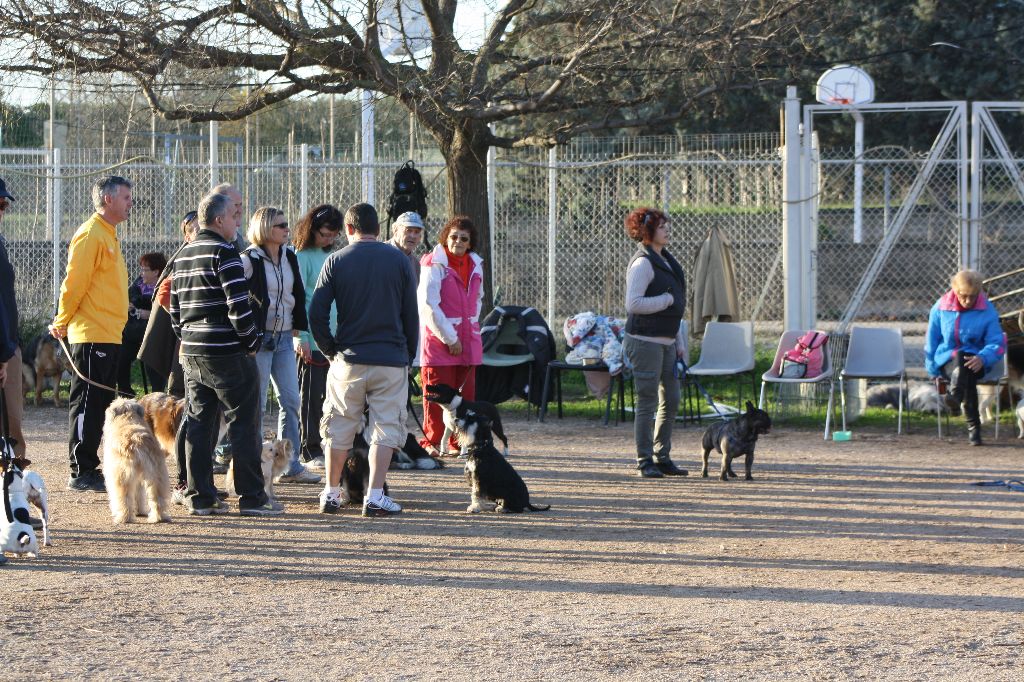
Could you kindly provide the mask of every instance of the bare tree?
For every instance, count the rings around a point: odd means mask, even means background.
[[[831,4],[822,0],[509,0],[498,9],[479,43],[468,47],[454,31],[458,0],[405,0],[395,12],[396,0],[333,2],[329,0],[213,0],[196,4],[159,0],[8,0],[0,17],[0,41],[10,56],[0,69],[48,76],[58,72],[122,74],[134,79],[151,107],[167,119],[197,122],[238,120],[286,99],[315,93],[340,94],[365,89],[395,98],[413,113],[419,124],[435,138],[447,162],[449,212],[468,214],[482,229],[484,252],[488,243],[485,163],[488,148],[557,145],[576,135],[676,121],[703,100],[731,90],[754,87],[779,77],[804,49],[806,38],[828,23]],[[183,70],[258,74],[263,83],[244,96],[235,87],[199,101],[174,86]],[[409,38],[410,11],[421,12],[429,31],[429,51],[411,46],[401,61],[384,57],[379,28],[387,4],[401,36]]]

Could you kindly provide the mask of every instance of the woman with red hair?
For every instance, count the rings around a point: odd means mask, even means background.
[[[674,464],[670,458],[672,430],[678,408],[680,394],[677,361],[685,358],[686,344],[680,327],[685,305],[685,277],[681,266],[665,247],[669,241],[668,218],[663,212],[650,208],[637,208],[625,218],[626,233],[639,244],[627,270],[626,295],[627,320],[623,345],[624,352],[633,369],[636,398],[634,428],[637,453],[637,468],[641,477],[685,476],[687,472]]]
[[[422,257],[418,296],[421,325],[420,346],[421,381],[423,386],[443,383],[459,390],[466,400],[475,400],[475,368],[482,363],[482,347],[479,324],[483,295],[483,279],[482,258],[474,251],[477,241],[477,230],[467,216],[455,216],[444,225],[435,248]],[[442,408],[436,403],[427,401],[424,394],[424,439],[420,445],[444,454],[457,446],[453,439],[449,444],[440,442],[445,430],[442,417]]]

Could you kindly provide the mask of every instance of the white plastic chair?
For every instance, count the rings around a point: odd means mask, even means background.
[[[826,343],[821,375],[809,378],[790,378],[780,376],[780,370],[784,353],[794,347],[798,339],[805,334],[807,330],[788,330],[783,333],[771,368],[762,375],[762,383],[759,402],[759,409],[764,409],[765,401],[765,391],[768,383],[773,383],[777,385],[786,384],[802,384],[819,383],[827,381],[829,385],[828,410],[826,416],[824,439],[828,440],[830,431],[832,411],[834,404],[834,375],[830,351]]]
[[[1003,385],[1008,384],[1008,370],[1005,353],[997,362],[988,369],[983,377],[977,380],[978,385],[986,384],[996,386],[995,411],[995,429],[994,438],[998,441],[999,431],[999,421],[1000,417],[999,408],[999,388]],[[938,428],[938,437],[942,439],[942,405],[938,404],[936,409]],[[939,379],[938,383],[948,383],[943,379]]]
[[[901,434],[905,373],[904,350],[901,329],[888,327],[863,327],[855,326],[851,328],[846,361],[843,369],[839,375],[843,424],[843,430],[847,431],[846,420],[846,404],[845,379],[850,378],[877,379],[897,379],[899,387],[898,422],[897,434]]]
[[[697,377],[722,376],[737,376],[738,405],[742,406],[742,386],[739,382],[740,375],[749,373],[751,380],[751,394],[756,391],[754,374],[755,358],[753,323],[749,321],[733,323],[717,322],[707,322],[698,362],[688,369],[688,374]]]

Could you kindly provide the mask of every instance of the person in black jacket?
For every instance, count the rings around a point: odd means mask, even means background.
[[[670,457],[672,431],[678,407],[680,391],[677,364],[679,360],[685,360],[686,344],[680,325],[685,308],[685,277],[680,265],[665,247],[669,241],[668,218],[663,212],[649,208],[637,208],[626,217],[625,226],[628,236],[639,243],[627,269],[626,303],[627,319],[623,350],[633,369],[636,398],[634,428],[637,453],[637,468],[642,477],[684,476],[688,473],[674,464]]]
[[[7,253],[7,242],[0,233],[0,388],[3,392],[8,430],[8,435],[17,441],[14,447],[15,456],[25,457],[26,448],[22,431],[22,409],[23,405],[21,355],[18,336],[19,316],[14,285],[15,274]],[[7,190],[5,182],[0,178],[0,224],[15,198]]]
[[[308,328],[304,287],[295,253],[288,245],[290,233],[284,213],[275,207],[260,207],[252,216],[247,236],[251,244],[243,253],[242,261],[249,287],[257,329],[263,330],[263,342],[256,356],[259,378],[260,417],[258,422],[261,426],[268,384],[273,381],[279,405],[278,436],[291,442],[293,447],[289,468],[280,478],[281,482],[320,483],[321,477],[306,468],[300,461],[299,416],[300,396],[292,338]]]
[[[129,309],[128,318],[122,337],[122,348],[118,358],[117,389],[123,393],[132,393],[131,376],[131,369],[141,346],[152,310],[153,297],[159,277],[167,264],[167,258],[160,252],[144,253],[139,259],[140,275],[128,288]],[[167,376],[152,370],[148,365],[144,365],[149,382],[154,391],[163,389],[167,381]]]

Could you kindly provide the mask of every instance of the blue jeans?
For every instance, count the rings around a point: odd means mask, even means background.
[[[279,404],[278,438],[289,440],[292,444],[292,456],[287,475],[293,475],[303,470],[299,458],[300,451],[299,424],[300,394],[297,375],[296,357],[292,344],[292,331],[264,335],[264,344],[256,355],[259,381],[258,390],[260,408],[258,423],[262,426],[266,403],[266,396],[269,383],[273,381]],[[266,344],[272,337],[274,346],[273,350],[268,350]]]

